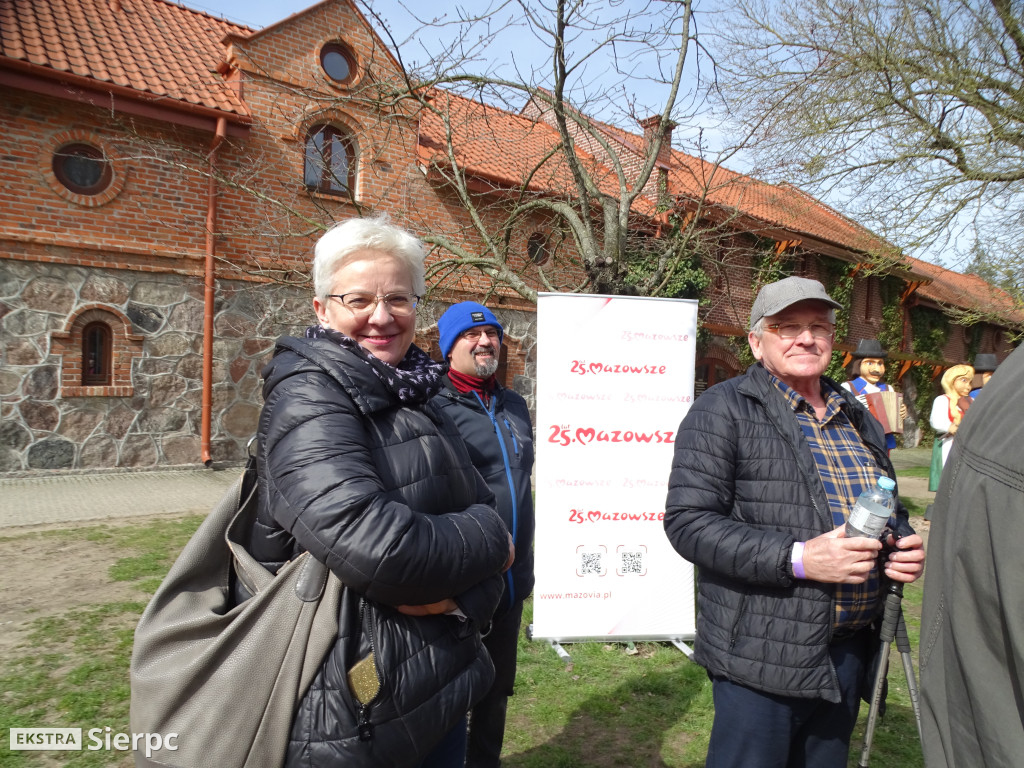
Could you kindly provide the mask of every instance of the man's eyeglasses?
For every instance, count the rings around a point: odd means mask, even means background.
[[[384,302],[386,308],[390,314],[397,317],[408,316],[414,312],[420,296],[412,293],[398,292],[380,296],[365,292],[351,292],[344,294],[330,294],[326,297],[338,299],[350,312],[357,316],[364,316],[372,314],[380,301]]]
[[[462,333],[462,337],[468,340],[475,342],[485,335],[490,341],[497,341],[500,335],[497,329],[491,328],[483,329],[478,327],[476,328],[472,328]]]
[[[784,339],[794,339],[800,336],[805,329],[809,329],[814,338],[828,338],[832,336],[834,332],[834,328],[832,324],[828,323],[813,323],[809,324],[791,323],[775,323],[765,325],[766,330],[772,331]]]

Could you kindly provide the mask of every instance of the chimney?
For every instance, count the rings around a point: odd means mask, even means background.
[[[677,125],[674,121],[667,120],[663,129],[661,115],[655,115],[640,121],[640,124],[644,131],[644,136],[647,144],[652,144],[660,130],[663,135],[662,144],[662,152],[665,152],[671,144],[672,132]]]

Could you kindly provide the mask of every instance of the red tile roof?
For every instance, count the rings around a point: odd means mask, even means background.
[[[247,117],[250,111],[216,70],[225,59],[226,48],[222,40],[228,34],[249,36],[253,30],[164,0],[0,0],[0,64],[57,78],[65,74],[138,91],[147,97],[167,99]]]
[[[445,91],[437,91],[431,105],[447,112],[457,159],[462,169],[472,176],[489,181],[499,188],[517,187],[526,182],[529,191],[556,196],[575,196],[575,182],[563,154],[555,149],[562,143],[558,132],[549,125]],[[430,110],[423,110],[420,120],[419,153],[421,161],[446,164],[447,134],[444,121]],[[619,193],[617,181],[612,171],[584,152],[577,150],[577,155],[602,190],[614,195]],[[655,215],[655,207],[649,200],[641,198],[636,201],[636,211],[647,216]]]
[[[1004,317],[1017,323],[1024,323],[1024,312],[1008,293],[973,274],[962,274],[934,264],[915,259],[908,259],[912,264],[915,273],[922,274],[929,278],[930,282],[923,285],[917,290],[917,294],[940,305],[956,307],[990,316],[994,315]]]
[[[701,199],[708,203],[753,219],[769,227],[783,229],[796,235],[803,234],[834,244],[838,247],[864,253],[892,253],[896,251],[893,245],[801,190],[789,184],[773,185],[672,148],[667,156],[671,159],[661,165],[668,170],[669,193],[683,201]],[[609,125],[594,122],[629,151],[641,154],[645,149],[645,138]]]
[[[250,37],[258,32],[166,0],[0,0],[0,66],[58,79],[66,75],[132,90],[149,99],[170,100],[227,113],[247,122],[250,110],[218,72],[226,56],[225,36]],[[770,185],[673,149],[669,152],[669,193],[684,199],[705,195],[712,205],[733,210],[766,226],[813,237],[851,251],[867,253],[894,252],[894,246],[792,185]],[[551,151],[559,145],[559,135],[550,125],[441,91],[434,103],[448,102],[460,162],[469,173],[498,186],[519,186],[527,170],[535,170],[528,189],[547,194],[573,195],[572,175],[560,153]],[[903,257],[914,273],[932,281],[918,289],[919,295],[937,303],[969,309],[994,309],[1021,317],[1009,295],[975,276],[961,274],[914,259]],[[425,111],[421,120],[420,159],[425,162],[443,160],[444,125],[437,117]],[[614,174],[594,157],[580,151],[579,155],[606,192],[619,194]],[[644,137],[595,122],[629,151],[642,152]],[[639,198],[636,212],[652,217],[656,211],[652,200]]]

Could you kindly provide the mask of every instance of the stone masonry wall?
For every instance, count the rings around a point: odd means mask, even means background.
[[[202,284],[197,278],[8,261],[0,262],[0,472],[110,468],[151,468],[200,463],[203,303]],[[273,340],[293,322],[309,322],[308,299],[276,287],[229,283],[218,285],[215,320],[211,453],[214,461],[242,460],[247,439],[254,433],[260,402],[259,369],[273,350]],[[108,307],[129,317],[133,333],[142,337],[141,352],[130,359],[130,394],[123,396],[65,396],[60,376],[69,354],[56,355],[53,339],[82,306]]]
[[[197,277],[0,260],[0,474],[107,469],[152,469],[201,463],[203,285]],[[218,464],[243,461],[247,442],[254,433],[262,401],[260,370],[273,351],[275,338],[283,334],[300,334],[314,318],[307,289],[219,280],[216,294],[212,400],[211,457]],[[138,339],[126,361],[131,378],[125,395],[81,396],[82,387],[67,388],[62,382],[63,371],[76,351],[57,342],[70,320],[86,308],[92,313],[97,307],[130,320],[129,333]],[[533,403],[535,372],[535,313],[496,309],[505,326],[509,350],[506,382]],[[446,305],[429,303],[420,309],[418,343],[426,348],[437,339],[436,320]]]

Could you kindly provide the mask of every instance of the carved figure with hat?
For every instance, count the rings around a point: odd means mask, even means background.
[[[895,434],[902,432],[902,425],[906,415],[906,407],[900,395],[882,380],[886,370],[885,361],[888,357],[888,351],[884,349],[878,339],[860,339],[856,350],[852,353],[853,361],[850,367],[851,379],[841,385],[854,394],[857,398],[883,426],[886,434],[887,447],[890,451],[897,446]],[[890,400],[888,410],[885,400]],[[886,391],[893,394],[883,396]]]
[[[975,356],[973,367],[975,371],[976,376],[980,376],[980,385],[969,393],[972,400],[976,397],[986,385],[999,364],[997,357],[994,353],[980,353]]]

